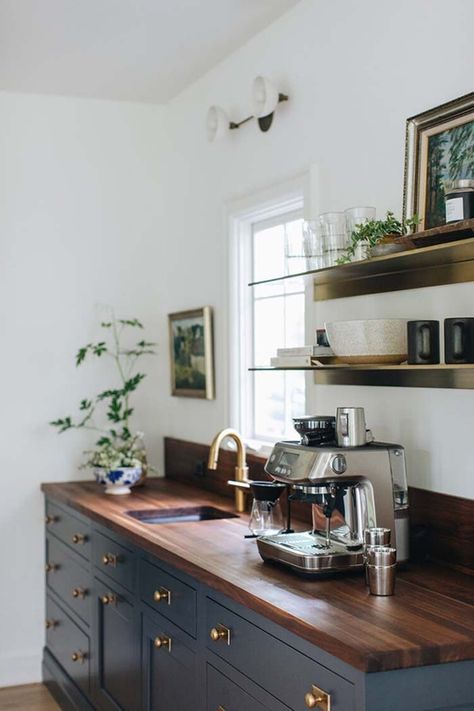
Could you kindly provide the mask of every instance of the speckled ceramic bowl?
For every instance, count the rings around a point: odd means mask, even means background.
[[[133,486],[140,478],[142,474],[142,467],[123,467],[112,470],[108,470],[101,468],[95,468],[94,472],[97,482],[105,486],[105,493],[113,495],[122,495],[131,493],[130,486]]]
[[[367,320],[337,321],[325,323],[325,327],[330,345],[336,356],[345,362],[357,364],[399,364],[407,359],[407,319],[371,319]]]

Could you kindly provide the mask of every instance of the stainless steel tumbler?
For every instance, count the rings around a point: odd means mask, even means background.
[[[366,564],[365,569],[365,576],[367,587],[369,584],[367,561],[367,553],[369,549],[378,546],[389,546],[391,541],[391,529],[380,527],[372,527],[364,529],[364,560]]]
[[[390,544],[391,536],[391,529],[387,528],[379,527],[373,527],[364,529],[364,543],[366,547],[381,546],[387,546]]]
[[[379,596],[389,596],[394,594],[396,571],[396,549],[386,546],[378,546],[367,549],[366,562],[368,576],[369,590],[371,594]]]

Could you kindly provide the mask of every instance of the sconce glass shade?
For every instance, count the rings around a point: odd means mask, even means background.
[[[208,141],[212,142],[223,137],[229,128],[229,120],[227,114],[221,107],[213,105],[209,108],[206,119],[206,130]]]
[[[252,91],[252,99],[253,113],[256,118],[262,118],[268,116],[273,113],[279,101],[279,93],[275,85],[268,79],[262,76],[258,76],[253,80]]]

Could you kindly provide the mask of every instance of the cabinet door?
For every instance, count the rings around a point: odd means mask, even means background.
[[[194,711],[201,707],[197,695],[197,676],[196,655],[192,648],[193,642],[185,633],[160,615],[155,614],[152,619],[143,615],[143,648],[144,682],[145,693],[144,704],[146,711]]]
[[[141,680],[140,617],[131,597],[116,586],[95,579],[94,590],[94,644],[95,648],[93,674],[93,693],[95,705],[100,709],[107,711],[120,709],[124,711],[138,711],[142,708],[141,695]]]
[[[206,711],[270,711],[273,707],[264,705],[255,699],[243,689],[211,665],[207,664],[207,696]]]

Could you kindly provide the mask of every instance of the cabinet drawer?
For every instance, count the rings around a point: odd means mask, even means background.
[[[46,577],[47,587],[55,592],[86,624],[90,626],[91,614],[91,579],[90,572],[82,567],[66,546],[50,535],[46,542]]]
[[[113,539],[94,530],[93,551],[92,555],[94,565],[103,573],[115,580],[125,588],[131,591],[135,591],[136,579],[136,557],[134,553]]]
[[[206,711],[272,711],[272,706],[263,705],[231,680],[208,663],[206,670],[207,687]]]
[[[90,560],[91,540],[91,533],[90,526],[85,522],[47,500],[46,505],[46,510],[45,523],[47,531],[51,532],[67,545],[74,549],[78,554],[87,560]]]
[[[331,695],[331,711],[349,711],[353,709],[354,701],[353,685],[349,682],[256,626],[208,598],[206,602],[206,619],[208,631],[207,648],[212,651],[258,684],[275,697],[295,711],[302,711],[306,708],[305,695],[312,692],[313,685]],[[223,634],[215,641],[211,638],[210,634],[213,629]],[[230,644],[227,639],[226,630],[229,630]]]
[[[46,646],[65,670],[87,696],[89,693],[89,683],[90,649],[89,638],[50,597],[47,597],[46,606]]]
[[[182,629],[194,637],[196,636],[196,590],[147,561],[140,560],[140,591],[141,599],[165,617],[169,619]]]

